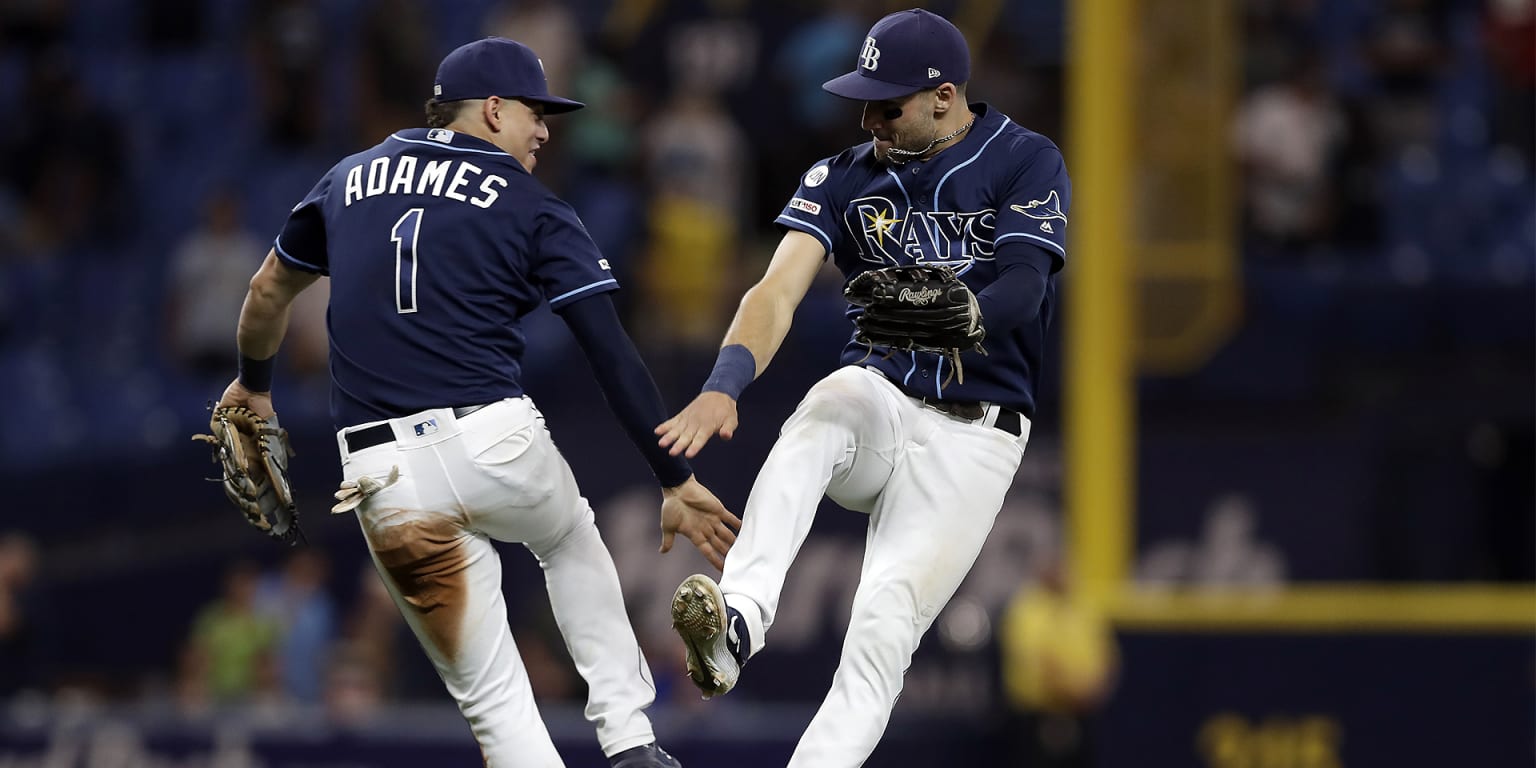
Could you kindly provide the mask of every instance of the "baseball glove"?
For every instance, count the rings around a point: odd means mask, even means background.
[[[297,511],[288,477],[288,468],[292,452],[286,431],[279,426],[277,418],[264,419],[248,408],[241,406],[212,407],[210,434],[194,435],[192,439],[210,444],[213,449],[213,462],[222,465],[222,485],[227,496],[249,523],[273,537],[291,544],[302,535],[297,523]]]
[[[885,347],[889,350],[908,350],[940,354],[951,360],[953,374],[963,384],[963,369],[959,357],[961,352],[973,350],[986,354],[981,344],[985,334],[975,295],[949,267],[912,265],[889,267],[860,273],[843,290],[847,301],[865,310],[854,319],[857,340],[873,347]]]

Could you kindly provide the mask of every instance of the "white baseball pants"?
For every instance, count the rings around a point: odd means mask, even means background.
[[[755,653],[764,646],[765,631],[771,628],[788,568],[807,535],[823,493],[845,508],[870,514],[863,565],[840,660],[830,691],[790,759],[789,768],[853,768],[864,763],[883,734],[918,642],[969,572],[989,533],[1019,464],[1029,435],[1030,421],[1021,417],[1021,435],[1016,437],[992,426],[999,410],[993,405],[975,422],[941,413],[902,393],[879,372],[847,365],[816,384],[786,422],[755,483],[745,509],[743,529],[726,560],[721,586],[728,604],[742,612]]]
[[[652,726],[642,710],[653,702],[655,686],[627,616],[615,567],[594,523],[593,513],[530,398],[499,401],[458,420],[450,409],[436,409],[385,422],[357,425],[338,434],[344,478],[352,481],[364,474],[385,482],[392,467],[399,466],[400,480],[368,500],[356,512],[381,577],[469,724],[488,765],[494,768],[553,768],[563,766],[537,709],[528,678],[508,625],[500,559],[490,539],[522,543],[539,559],[553,611],[569,652],[590,690],[585,715],[594,724],[605,755],[654,741]],[[396,441],[349,453],[345,434],[380,423],[390,424]]]

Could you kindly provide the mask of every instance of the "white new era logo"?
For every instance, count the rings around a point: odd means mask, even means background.
[[[934,68],[928,68],[927,72],[929,79],[940,77],[940,71]]]

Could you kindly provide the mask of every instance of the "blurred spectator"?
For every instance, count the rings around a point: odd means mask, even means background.
[[[664,339],[679,347],[714,350],[722,331],[740,249],[747,167],[745,136],[714,95],[704,90],[680,90],[644,129],[646,169],[653,186],[649,216],[650,238],[643,269],[648,323],[641,333],[658,347]]]
[[[1386,0],[1375,5],[1376,13],[1367,25],[1361,41],[1361,50],[1374,79],[1376,99],[1373,109],[1376,119],[1376,132],[1393,150],[1433,142],[1436,127],[1435,92],[1450,57],[1450,18],[1445,0]]]
[[[332,677],[328,684],[344,689],[326,692],[327,706],[337,706],[349,701],[366,700],[374,689],[386,700],[401,700],[439,698],[443,696],[442,685],[435,670],[423,654],[414,651],[417,641],[400,613],[389,590],[374,567],[368,563],[359,572],[358,591],[343,623],[341,635],[332,656],[343,660],[349,668],[346,674]]]
[[[588,104],[569,124],[563,146],[567,147],[573,172],[565,185],[565,197],[578,212],[598,249],[610,259],[613,274],[621,285],[634,286],[636,258],[642,244],[634,234],[643,229],[644,214],[640,191],[643,180],[635,167],[638,141],[635,129],[641,110],[631,86],[613,62],[605,56],[590,55],[573,82],[573,98]],[[622,290],[612,294],[622,317],[632,317],[637,290]]]
[[[1258,516],[1249,497],[1241,494],[1229,494],[1213,501],[1207,512],[1201,537],[1195,542],[1180,540],[1157,542],[1148,547],[1138,570],[1137,581],[1151,584],[1187,584],[1262,587],[1279,587],[1286,581],[1287,571],[1285,558],[1278,548],[1259,539],[1257,532]]]
[[[110,249],[128,218],[125,198],[127,175],[123,128],[107,108],[84,89],[72,61],[59,51],[39,62],[28,74],[16,127],[0,163],[0,180],[15,191],[23,207],[19,240],[23,252],[35,257],[51,255],[61,249],[91,244]]]
[[[334,605],[327,588],[327,560],[317,549],[296,549],[279,572],[264,575],[259,582],[255,599],[256,613],[274,621],[279,628],[280,636],[275,649],[276,670],[283,691],[293,700],[303,704],[319,703],[327,664],[326,656],[333,641],[335,629]]]
[[[584,684],[579,678],[551,612],[546,609],[538,616],[527,616],[519,627],[514,628],[514,640],[521,656],[535,697],[540,702],[564,702],[579,701],[585,698]]]
[[[1493,75],[1492,114],[1492,140],[1496,146],[1505,147],[1518,151],[1527,171],[1536,160],[1536,3],[1531,0],[1487,0],[1484,32],[1489,65]]]
[[[1245,0],[1242,7],[1242,51],[1244,80],[1251,83],[1266,83],[1282,77],[1290,67],[1297,49],[1313,45],[1319,36],[1318,19],[1319,0]]]
[[[1487,560],[1477,578],[1506,582],[1536,582],[1536,485],[1533,481],[1532,468],[1536,466],[1536,427],[1527,419],[1521,422],[1498,425],[1487,423],[1478,425],[1469,436],[1469,452],[1476,465],[1480,482],[1479,499],[1486,521],[1484,531]]]
[[[73,10],[73,0],[8,0],[0,4],[0,50],[20,50],[29,63],[34,61],[63,42]]]
[[[337,63],[324,21],[315,3],[310,0],[253,0],[251,15],[246,27],[249,35],[248,48],[258,84],[258,96],[267,140],[280,148],[301,149],[314,147],[321,139],[322,91],[327,72]]]
[[[40,686],[47,682],[46,635],[39,620],[39,604],[33,586],[38,560],[36,548],[31,539],[19,532],[0,533],[0,698],[23,690]]]
[[[582,69],[585,56],[584,42],[577,18],[568,4],[551,0],[501,0],[487,12],[484,27],[486,35],[505,37],[523,42],[537,53],[547,75],[549,93],[573,93],[572,82]]]
[[[241,216],[241,202],[233,191],[224,189],[207,196],[202,224],[181,242],[172,258],[170,273],[171,285],[167,295],[169,350],[179,366],[194,373],[223,376],[230,371],[234,354],[230,344],[233,321],[238,315],[251,279],[268,251],[268,246],[243,227]]]
[[[223,595],[201,609],[194,620],[187,655],[183,660],[183,675],[202,677],[211,700],[221,703],[244,700],[258,693],[270,675],[272,658],[282,630],[276,621],[255,611],[255,601],[259,572],[254,564],[241,561],[226,571]]]
[[[330,280],[320,280],[302,293],[291,305],[289,332],[283,343],[281,358],[287,369],[313,385],[325,389],[324,396],[328,396],[329,380],[328,376],[329,344],[327,332],[327,316],[330,294]],[[236,305],[236,318],[240,308]]]
[[[1090,768],[1093,764],[1093,716],[1107,703],[1118,673],[1118,651],[1111,626],[1100,610],[1073,592],[1063,565],[1058,560],[1041,568],[1037,582],[1020,590],[1005,611],[999,639],[1005,692],[1014,726],[1008,729],[1018,744],[1021,768]]]
[[[207,30],[208,3],[203,0],[141,0],[136,18],[142,40],[150,51],[161,53],[192,51],[204,47]]]
[[[336,646],[325,671],[323,704],[327,718],[331,723],[345,727],[353,727],[366,724],[382,707],[385,697],[375,660],[357,642],[345,642]]]
[[[382,140],[399,127],[423,124],[422,94],[430,92],[435,70],[433,15],[427,13],[420,0],[374,0],[363,21],[358,72],[358,101],[360,118],[357,145],[368,146]]]
[[[1329,165],[1346,137],[1344,115],[1324,82],[1321,62],[1313,55],[1301,55],[1285,78],[1257,89],[1243,99],[1235,119],[1236,151],[1245,174],[1244,206],[1251,235],[1286,249],[1303,247],[1321,242],[1331,230],[1337,201]]]

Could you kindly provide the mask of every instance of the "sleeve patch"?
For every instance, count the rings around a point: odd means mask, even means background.
[[[793,197],[790,202],[790,207],[813,215],[819,215],[822,206],[820,204],[797,197]]]

